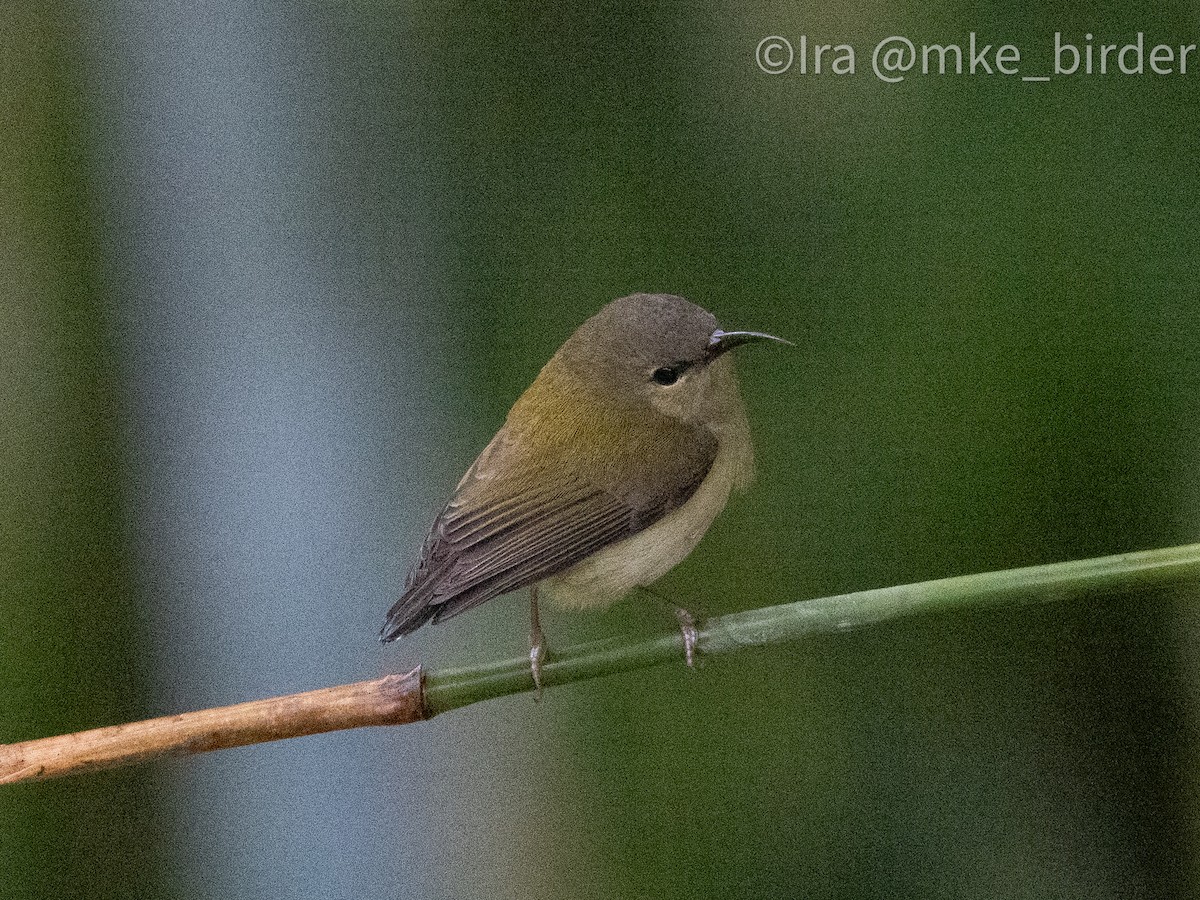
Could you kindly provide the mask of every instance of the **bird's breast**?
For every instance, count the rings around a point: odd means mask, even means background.
[[[745,488],[753,476],[753,453],[744,419],[739,426],[719,436],[719,448],[710,470],[692,496],[680,506],[649,527],[593,554],[566,571],[546,579],[542,585],[551,600],[561,605],[577,608],[605,606],[619,600],[634,588],[648,585],[659,579],[691,553],[724,507],[732,490]]]

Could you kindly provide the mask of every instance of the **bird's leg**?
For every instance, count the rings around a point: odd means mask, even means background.
[[[542,692],[541,667],[546,658],[545,639],[539,622],[538,601],[538,589],[536,584],[530,587],[530,619],[531,623],[530,640],[530,666],[532,678],[536,688],[536,700],[540,701]]]
[[[695,616],[689,610],[678,605],[649,586],[640,586],[642,590],[672,610],[678,622],[683,637],[686,663],[689,668],[695,668],[698,651],[698,630]]]
[[[695,619],[689,611],[682,607],[675,607],[674,611],[682,633],[684,642],[686,666],[695,669],[695,659],[697,650],[698,634]]]

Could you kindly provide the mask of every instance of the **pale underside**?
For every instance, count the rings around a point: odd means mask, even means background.
[[[732,490],[744,488],[753,475],[753,460],[749,442],[744,439],[723,440],[711,470],[689,500],[645,530],[600,550],[568,570],[541,581],[546,597],[560,605],[575,608],[602,607],[619,600],[635,588],[652,584],[677,565],[692,552],[724,507]]]

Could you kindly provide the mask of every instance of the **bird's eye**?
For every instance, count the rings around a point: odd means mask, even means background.
[[[674,384],[678,380],[679,374],[679,370],[671,367],[662,367],[655,370],[652,374],[652,379],[657,385],[668,386]]]

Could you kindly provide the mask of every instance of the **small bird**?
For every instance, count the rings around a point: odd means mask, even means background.
[[[539,591],[564,606],[580,608],[608,605],[662,577],[694,549],[734,491],[746,488],[754,476],[753,446],[729,350],[756,341],[790,342],[761,332],[721,331],[713,314],[676,295],[638,293],[610,302],[573,332],[510,410],[505,423],[466,472],[432,526],[401,595],[388,612],[380,637],[384,643],[454,616],[502,594],[529,586],[531,606],[530,661],[533,680],[540,693],[545,643],[538,616]],[[696,630],[689,614],[678,609],[689,666],[694,658]]]

